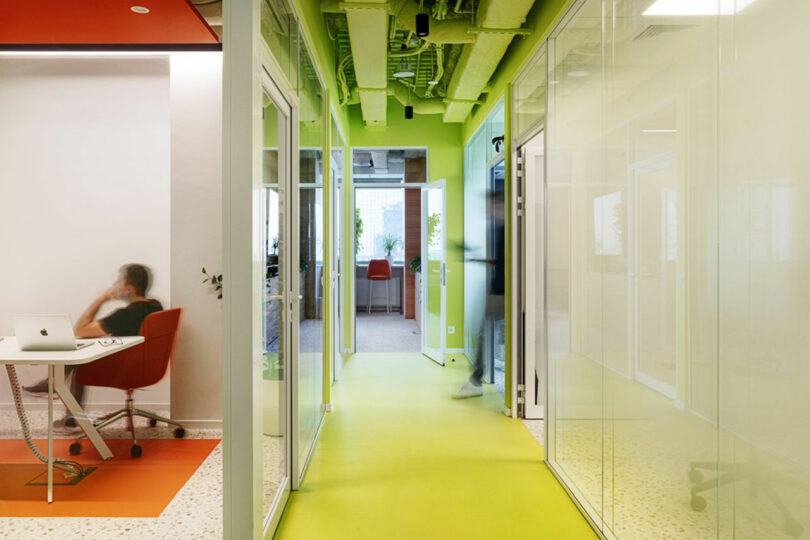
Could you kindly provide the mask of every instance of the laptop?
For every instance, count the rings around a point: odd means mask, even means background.
[[[14,317],[14,325],[15,335],[19,346],[22,351],[65,351],[82,349],[93,344],[95,340],[77,340],[74,334],[70,316],[66,314],[54,314],[52,315],[19,315]]]

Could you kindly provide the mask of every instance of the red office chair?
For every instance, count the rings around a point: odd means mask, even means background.
[[[369,261],[367,269],[367,279],[369,282],[369,292],[368,296],[367,313],[371,312],[372,293],[374,281],[386,281],[387,308],[387,312],[390,313],[391,309],[390,299],[389,282],[392,278],[392,269],[387,259],[375,259]]]
[[[182,308],[176,308],[149,314],[144,320],[141,327],[141,335],[146,339],[143,343],[80,367],[77,374],[78,382],[83,385],[124,389],[127,395],[125,408],[114,412],[99,419],[94,424],[98,430],[122,418],[126,418],[132,439],[131,456],[136,459],[142,455],[142,447],[136,443],[133,416],[148,417],[151,428],[156,426],[158,421],[177,426],[173,433],[176,438],[184,437],[185,431],[182,425],[172,420],[147,411],[134,408],[133,391],[156,384],[165,376],[175,349],[182,318]],[[78,441],[71,444],[70,453],[76,456],[82,449]]]

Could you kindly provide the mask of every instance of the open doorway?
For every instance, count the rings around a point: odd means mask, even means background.
[[[356,352],[419,352],[421,347],[421,189],[427,179],[427,153],[425,149],[368,148],[352,150],[352,167],[354,190],[354,233],[353,237],[355,282],[354,297]]]

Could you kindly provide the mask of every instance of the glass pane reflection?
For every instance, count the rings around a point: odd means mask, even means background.
[[[282,302],[277,298],[284,289],[284,272],[280,271],[287,255],[287,247],[284,243],[284,228],[286,209],[283,202],[285,197],[286,181],[279,159],[285,147],[283,135],[286,121],[266,94],[263,101],[264,111],[262,212],[263,216],[263,247],[265,266],[265,274],[263,312],[264,351],[261,382],[262,421],[263,503],[263,515],[267,515],[286,475],[286,367],[288,354],[284,341],[288,324]]]

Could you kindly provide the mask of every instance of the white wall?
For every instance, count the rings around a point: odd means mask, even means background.
[[[202,281],[201,267],[216,273],[221,273],[221,214],[222,172],[221,155],[222,59],[219,53],[212,54],[174,55],[171,60],[171,107],[172,179],[171,206],[172,274],[171,279],[172,305],[185,308],[184,323],[172,371],[171,402],[171,416],[190,426],[202,427],[220,425],[222,416],[222,303]]]
[[[0,335],[12,334],[12,315],[19,313],[70,313],[74,321],[97,294],[115,280],[118,267],[129,262],[141,262],[153,268],[155,279],[152,295],[168,305],[170,300],[170,150],[169,63],[167,58],[26,58],[0,58],[0,246]],[[141,405],[169,403],[169,382],[164,382],[137,395]],[[89,396],[92,404],[123,405],[123,391],[93,388]],[[23,385],[45,376],[42,367],[18,368]],[[12,403],[4,369],[0,378],[0,409]]]

